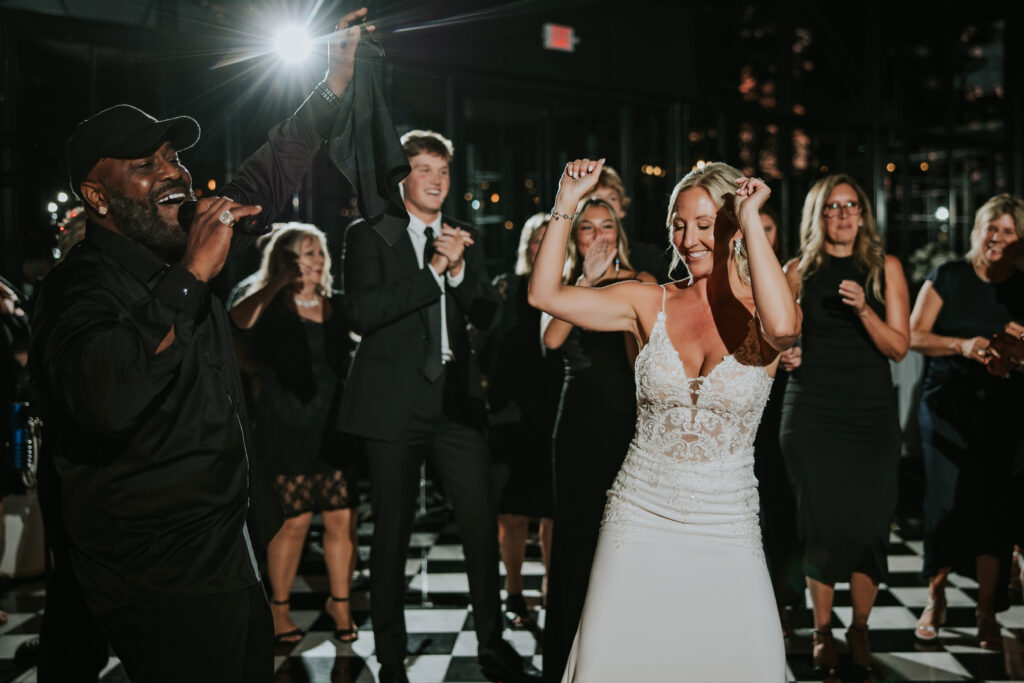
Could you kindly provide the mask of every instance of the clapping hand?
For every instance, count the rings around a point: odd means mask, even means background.
[[[600,281],[618,255],[616,243],[611,236],[599,235],[591,244],[583,261],[583,273],[577,284],[581,286],[594,286]]]
[[[467,231],[442,223],[441,234],[434,240],[433,245],[435,252],[430,264],[439,273],[446,271],[453,276],[458,275],[462,268],[465,247],[475,244],[471,234]]]
[[[559,181],[559,187],[555,202],[556,207],[572,208],[569,213],[574,213],[578,203],[596,187],[605,159],[601,159],[596,161],[584,158],[568,162]]]

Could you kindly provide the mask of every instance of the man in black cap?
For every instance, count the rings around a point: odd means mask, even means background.
[[[227,313],[211,296],[208,285],[232,253],[252,241],[232,230],[234,222],[256,214],[270,219],[285,206],[332,127],[340,97],[351,80],[359,29],[348,29],[332,38],[327,75],[292,117],[270,131],[268,141],[245,162],[224,190],[225,196],[200,199],[187,233],[179,224],[178,207],[191,196],[191,178],[177,154],[199,140],[199,125],[187,116],[159,121],[128,105],[114,106],[82,122],[66,145],[71,187],[84,201],[89,221],[85,238],[44,281],[34,317],[31,365],[44,397],[52,458],[60,477],[63,528],[70,546],[70,561],[88,607],[134,683],[153,681],[270,681],[273,675],[273,626],[255,559],[280,525],[280,511],[267,478],[254,471],[247,450],[247,421]],[[339,29],[366,16],[364,8],[341,19]]]

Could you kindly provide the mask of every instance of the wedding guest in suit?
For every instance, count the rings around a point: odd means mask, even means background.
[[[420,466],[428,458],[453,505],[464,548],[481,669],[493,680],[525,680],[524,662],[503,638],[499,594],[496,512],[491,483],[491,464],[485,434],[486,418],[480,372],[466,330],[467,323],[486,330],[495,322],[500,302],[486,272],[476,230],[441,214],[450,186],[451,141],[432,131],[411,131],[401,139],[411,171],[402,184],[406,216],[385,215],[375,223],[357,222],[348,229],[344,262],[345,305],[352,330],[361,336],[342,400],[340,427],[363,438],[371,481],[371,502],[374,524],[370,563],[373,580],[371,614],[381,681],[407,681],[403,665],[408,643],[404,617],[405,559],[413,523]]]

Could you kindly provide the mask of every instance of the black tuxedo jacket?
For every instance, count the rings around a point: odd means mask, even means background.
[[[361,336],[343,392],[339,421],[340,430],[365,437],[389,441],[400,439],[409,425],[418,382],[424,381],[421,373],[427,351],[429,328],[426,310],[443,294],[433,275],[420,265],[407,231],[408,217],[387,215],[373,225],[358,220],[348,228],[343,262],[346,313],[352,330]],[[467,332],[467,322],[485,331],[496,321],[501,298],[490,283],[479,244],[465,248],[465,277],[458,287],[445,287],[448,340],[453,353],[455,378],[473,425],[483,430],[487,420],[480,372]],[[479,243],[480,235],[474,228],[445,216],[442,221],[469,230]]]

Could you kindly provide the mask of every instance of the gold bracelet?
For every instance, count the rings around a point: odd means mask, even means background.
[[[553,208],[550,212],[551,218],[552,220],[559,219],[563,218],[571,221],[575,218],[577,214],[570,214],[562,213],[558,211]]]

